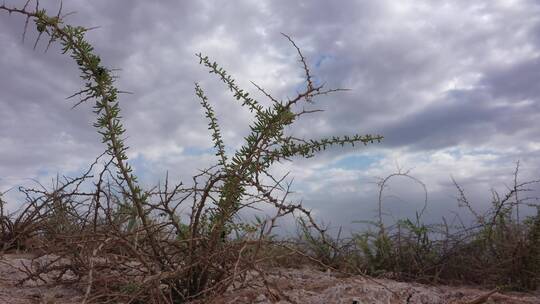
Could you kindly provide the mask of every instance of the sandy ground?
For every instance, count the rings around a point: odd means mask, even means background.
[[[213,303],[217,304],[234,303],[307,303],[313,304],[334,303],[361,304],[404,304],[408,303],[412,304],[421,303],[431,304],[444,303],[475,303],[540,304],[540,294],[508,293],[503,293],[496,292],[486,297],[491,291],[468,287],[440,286],[431,286],[414,283],[397,282],[392,280],[367,278],[359,276],[345,277],[329,272],[322,272],[311,269],[281,269],[268,276],[267,280],[273,288],[268,289],[264,287],[235,291],[217,299]],[[480,298],[486,298],[486,301],[471,302]]]
[[[17,283],[26,276],[24,271],[25,267],[32,268],[39,267],[39,261],[32,263],[32,254],[5,254],[0,257],[0,304],[57,304],[80,303],[82,299],[81,293],[74,289],[45,283],[39,280],[35,281],[30,280],[19,286]]]
[[[255,278],[252,283],[260,286],[231,291],[213,300],[213,304],[238,303],[300,303],[319,304],[326,303],[370,304],[419,303],[433,304],[442,303],[469,303],[473,300],[488,294],[488,290],[475,289],[471,287],[430,286],[419,284],[398,282],[386,279],[372,279],[359,276],[345,277],[336,273],[318,271],[311,269],[273,269],[266,277],[268,289]],[[24,267],[40,267],[37,262],[32,263],[32,256],[28,254],[7,254],[0,257],[0,304],[27,304],[31,303],[48,304],[81,303],[83,298],[82,293],[75,288],[59,287],[39,281],[27,281],[18,287],[17,282],[25,277]],[[540,304],[540,293],[529,294],[515,293],[496,293],[490,295],[486,301],[474,303]]]

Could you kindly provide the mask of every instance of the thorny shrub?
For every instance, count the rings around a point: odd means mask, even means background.
[[[310,157],[331,146],[365,144],[381,141],[382,136],[358,135],[303,140],[287,134],[285,130],[303,116],[318,111],[303,109],[313,103],[317,97],[336,92],[341,89],[327,89],[313,80],[305,58],[290,36],[284,35],[297,51],[305,76],[305,88],[293,98],[280,101],[255,83],[256,88],[272,102],[267,108],[238,86],[232,76],[205,55],[197,54],[200,63],[226,85],[236,100],[255,116],[241,148],[231,154],[227,153],[216,113],[200,85],[195,84],[195,92],[205,112],[217,156],[217,163],[193,177],[192,185],[173,184],[168,180],[152,189],[143,189],[129,163],[124,140],[126,132],[120,118],[119,90],[115,86],[112,70],[102,65],[101,60],[85,37],[88,28],[65,24],[61,9],[52,17],[36,3],[33,9],[29,0],[21,9],[0,5],[0,11],[26,16],[24,34],[30,21],[34,21],[38,34],[34,48],[42,37],[48,37],[47,49],[52,43],[60,43],[63,53],[69,54],[79,68],[85,87],[71,97],[80,98],[77,103],[94,102],[95,126],[106,146],[105,154],[99,156],[86,174],[77,178],[58,177],[54,189],[22,189],[28,196],[27,209],[11,217],[2,215],[2,241],[5,248],[12,248],[22,238],[35,238],[41,241],[40,251],[45,258],[37,269],[27,269],[28,277],[24,280],[43,280],[51,274],[58,283],[78,283],[86,288],[83,302],[180,303],[203,297],[208,297],[250,282],[248,276],[263,275],[262,264],[271,257],[263,253],[264,246],[272,242],[272,232],[278,218],[301,213],[315,229],[319,229],[307,209],[288,200],[289,187],[282,178],[272,176],[268,171],[274,163],[289,160],[294,157]],[[239,223],[236,217],[239,211],[255,204],[266,204],[272,207],[275,213],[252,223]]]
[[[523,195],[532,190],[531,186],[540,184],[539,180],[518,183],[519,161],[514,174],[513,186],[502,196],[493,189],[491,208],[481,214],[473,208],[461,186],[453,179],[458,195],[458,203],[472,214],[475,223],[467,224],[456,214],[458,224],[450,224],[444,217],[441,224],[426,225],[421,218],[427,204],[427,189],[423,183],[406,172],[393,173],[379,182],[379,221],[369,222],[375,229],[362,232],[356,232],[349,238],[334,237],[325,230],[309,230],[310,224],[300,221],[301,241],[295,244],[302,252],[317,261],[326,261],[325,265],[348,273],[365,274],[431,283],[460,284],[465,283],[511,290],[536,290],[540,287],[540,207],[537,202],[539,198]],[[385,226],[382,217],[382,194],[389,180],[395,176],[404,176],[412,179],[422,186],[426,194],[423,208],[413,220],[407,218],[399,220],[390,226]],[[525,206],[538,209],[537,214],[521,218],[520,211]]]

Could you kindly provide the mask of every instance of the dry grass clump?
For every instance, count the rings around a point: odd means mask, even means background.
[[[539,180],[518,183],[519,162],[514,174],[514,185],[503,196],[493,190],[492,207],[483,214],[475,211],[461,186],[454,181],[458,194],[458,200],[461,206],[468,209],[474,216],[475,222],[467,226],[461,220],[459,225],[449,225],[445,219],[438,225],[425,225],[421,219],[422,209],[414,220],[406,218],[398,221],[390,227],[385,226],[382,221],[372,223],[376,230],[355,233],[349,238],[333,237],[327,233],[310,229],[309,223],[300,221],[301,241],[297,247],[317,261],[324,261],[325,265],[351,273],[361,273],[403,280],[412,280],[427,283],[468,284],[514,290],[537,290],[540,286],[540,206],[536,205],[537,198],[525,196],[530,186],[540,183]],[[424,184],[406,173],[399,172],[381,180],[380,186],[379,207],[381,209],[381,199],[384,186],[392,176],[406,176],[413,179],[425,188]],[[524,206],[539,208],[537,215],[520,218],[520,209]]]

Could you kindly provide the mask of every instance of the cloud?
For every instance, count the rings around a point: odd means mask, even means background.
[[[270,104],[249,82],[255,82],[282,99],[292,96],[302,83],[302,70],[293,47],[279,34],[283,32],[292,36],[305,54],[319,83],[352,90],[320,98],[314,106],[325,111],[301,120],[291,133],[300,136],[317,138],[330,135],[376,133],[386,136],[382,144],[357,148],[331,149],[312,159],[278,165],[274,171],[294,175],[298,199],[335,223],[345,224],[372,212],[376,191],[375,176],[385,176],[396,170],[396,161],[403,167],[412,168],[417,177],[426,182],[434,200],[431,218],[437,219],[456,203],[449,175],[457,176],[477,198],[489,196],[489,187],[504,189],[504,183],[510,181],[515,161],[522,160],[523,178],[533,178],[539,167],[540,134],[535,124],[539,117],[540,5],[535,1],[457,1],[442,3],[434,1],[352,1],[338,4],[327,1],[242,1],[233,3],[217,1],[154,3],[146,1],[103,1],[63,3],[65,11],[78,11],[67,19],[69,23],[100,27],[87,36],[107,65],[118,69],[118,88],[134,93],[121,95],[122,115],[127,129],[129,153],[136,169],[149,184],[163,177],[167,171],[178,180],[189,181],[192,174],[215,161],[211,141],[200,105],[194,94],[194,82],[200,82],[216,110],[228,149],[238,148],[248,131],[252,115],[233,100],[225,86],[198,64],[195,53],[202,52],[218,62],[265,104]],[[58,172],[74,172],[88,165],[104,148],[92,125],[95,119],[90,103],[71,110],[76,100],[64,100],[81,87],[77,69],[70,58],[60,54],[58,45],[43,54],[43,43],[33,52],[34,30],[29,30],[24,44],[20,41],[25,18],[0,13],[0,190],[19,184],[26,178],[54,176]],[[396,180],[393,189],[411,189],[406,181]],[[47,9],[55,11],[60,2],[45,2]],[[402,194],[418,202],[418,192]],[[416,208],[407,209],[395,209],[404,214]],[[17,1],[9,1],[8,5],[22,5]]]

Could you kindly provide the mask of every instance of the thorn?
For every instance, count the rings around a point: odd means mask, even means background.
[[[28,26],[29,18],[31,17],[27,16],[25,22],[24,29],[22,37],[22,42],[24,43],[27,30]]]
[[[27,1],[23,7],[22,10],[24,11],[30,2],[32,0],[27,0]],[[4,3],[5,5],[5,2]]]
[[[60,6],[57,14],[57,18],[60,18],[60,16],[62,9],[63,5],[63,1],[60,1]]]
[[[40,32],[34,44],[33,49],[35,50],[39,41],[41,36],[42,36],[42,32]]]
[[[63,19],[71,15],[76,14],[76,12],[74,11],[70,12],[69,12],[61,16],[61,19]]]

